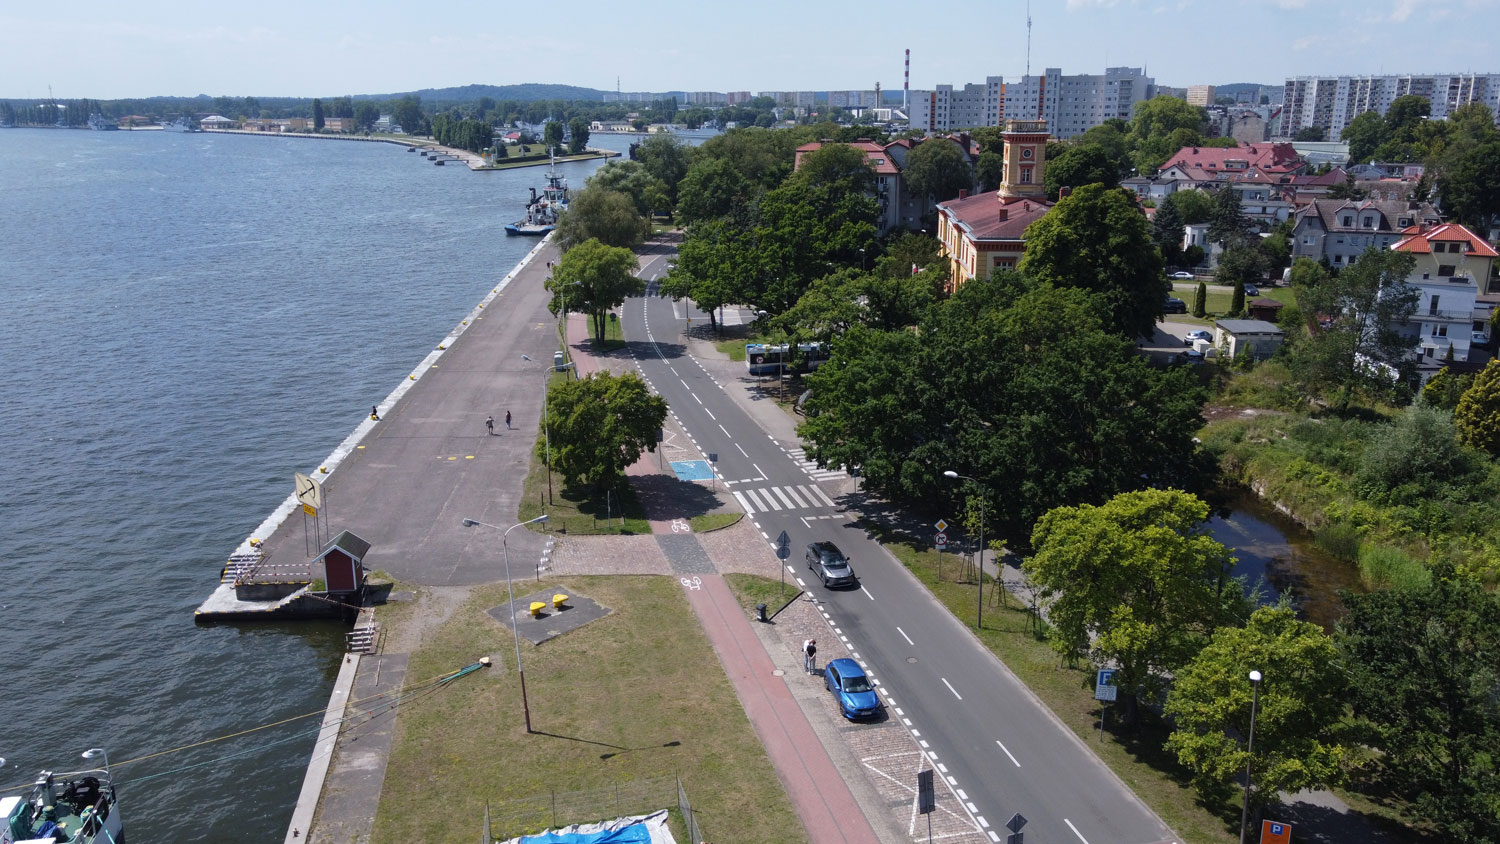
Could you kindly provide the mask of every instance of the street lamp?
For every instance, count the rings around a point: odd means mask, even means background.
[[[983,590],[983,568],[985,512],[986,504],[981,486],[981,516],[979,538],[978,561],[978,573],[976,579],[979,585],[978,610],[976,618],[976,629],[982,628]],[[975,478],[960,474],[952,470],[944,470],[943,475],[951,479],[961,479],[970,481],[979,486],[980,482]]]
[[[80,755],[85,759],[92,759],[98,757],[102,757],[106,775],[106,779],[110,779],[110,768],[106,748],[98,747],[100,748],[93,748],[85,751]]]
[[[1244,844],[1245,840],[1248,820],[1248,802],[1251,783],[1251,777],[1254,727],[1258,700],[1258,691],[1262,675],[1259,670],[1251,670],[1248,675],[1253,687],[1251,716],[1247,741],[1247,758],[1240,835],[1240,844]]]
[[[508,533],[518,527],[547,521],[548,516],[544,514],[533,519],[504,528],[468,518],[461,520],[465,527],[483,526],[502,531],[502,544],[508,590],[511,624],[516,652],[518,675],[520,680],[526,731],[529,735],[532,731],[524,675],[517,623],[515,613],[514,598],[508,559]]]

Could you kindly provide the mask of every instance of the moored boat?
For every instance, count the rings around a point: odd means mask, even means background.
[[[527,217],[505,226],[507,235],[533,236],[543,236],[552,232],[562,212],[566,211],[570,196],[565,177],[555,170],[555,155],[546,175],[547,183],[539,196],[536,188],[531,188],[531,198],[527,205]]]
[[[54,842],[58,844],[124,844],[124,828],[112,779],[106,763],[105,769],[73,772],[59,775],[49,771],[41,772],[34,783],[21,794],[0,796],[0,844],[21,844],[25,842]]]

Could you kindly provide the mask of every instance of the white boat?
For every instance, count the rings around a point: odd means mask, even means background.
[[[188,132],[196,132],[201,130],[196,126],[196,122],[187,117],[180,117],[172,121],[162,123],[162,128],[167,131]]]
[[[105,131],[118,130],[118,124],[99,113],[91,114],[88,120],[88,128],[92,130]]]
[[[0,796],[0,844],[124,844],[124,830],[110,773],[107,767],[101,770],[88,770],[57,775],[49,771],[41,772],[35,782],[21,794]]]
[[[505,226],[507,235],[533,236],[543,236],[552,232],[562,212],[566,211],[570,197],[565,177],[555,171],[555,153],[546,175],[547,183],[539,197],[535,188],[531,188],[531,198],[527,205],[527,217]]]

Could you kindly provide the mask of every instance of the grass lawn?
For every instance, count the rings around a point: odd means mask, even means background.
[[[1188,314],[1174,314],[1167,317],[1172,321],[1208,325],[1228,312],[1233,298],[1233,288],[1210,284],[1206,287],[1205,308],[1208,317],[1200,319]],[[1291,289],[1286,287],[1272,288],[1262,286],[1257,297],[1246,296],[1247,300],[1258,298],[1271,298],[1289,305],[1295,304]],[[1196,293],[1196,282],[1175,284],[1173,295],[1182,299],[1191,309]]]
[[[1168,732],[1158,719],[1148,715],[1137,732],[1123,731],[1113,719],[1108,724],[1104,743],[1099,740],[1099,707],[1092,697],[1094,676],[1091,666],[1067,667],[1046,641],[1038,638],[1028,626],[1029,616],[1012,595],[1004,608],[987,603],[980,639],[1149,806],[1181,837],[1192,844],[1230,844],[1238,840],[1239,802],[1234,794],[1213,805],[1204,805],[1189,784],[1188,772],[1161,748]],[[900,540],[883,543],[957,618],[972,627],[977,608],[975,585],[952,581],[960,570],[951,554],[943,558],[943,581],[938,583],[938,552]]]
[[[587,341],[592,344],[592,348],[601,349],[606,352],[621,347],[625,344],[625,340],[620,320],[606,318],[602,346],[596,345],[600,342],[595,339],[593,322],[591,315],[587,320]]]
[[[643,534],[651,532],[643,510],[627,482],[611,497],[602,492],[566,485],[561,475],[553,471],[551,480],[552,496],[548,505],[548,473],[545,463],[539,453],[544,433],[539,426],[537,447],[533,449],[529,470],[525,482],[518,515],[520,521],[526,521],[546,513],[549,517],[548,523],[532,526],[536,531],[581,534]],[[569,372],[553,373],[552,382],[569,377]]]
[[[484,612],[507,601],[503,583],[476,588],[467,603],[427,636],[410,658],[407,676],[412,683],[449,672],[489,654],[497,664],[402,706],[371,839],[378,844],[417,841],[468,844],[478,838],[487,802],[492,810],[492,832],[498,839],[536,831],[550,820],[551,794],[596,789],[607,795],[618,784],[679,775],[707,839],[782,843],[805,842],[803,828],[676,580],[668,577],[579,577],[540,586],[585,595],[613,610],[612,615],[536,647],[522,642],[534,733],[525,733],[510,631]],[[558,823],[589,822],[616,814],[607,799],[589,816],[557,817]],[[540,810],[530,821],[519,821],[508,810],[529,797]],[[658,808],[676,806],[670,792]]]
[[[753,617],[756,604],[766,603],[768,615],[773,614],[801,592],[795,581],[784,582],[758,575],[739,573],[729,573],[724,575],[727,584],[741,605]]]
[[[694,533],[702,533],[724,528],[735,524],[743,517],[743,513],[711,513],[690,517],[689,523]]]

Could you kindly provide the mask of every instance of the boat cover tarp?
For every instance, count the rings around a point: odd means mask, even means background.
[[[499,844],[677,844],[667,825],[667,811],[661,810],[647,815],[622,817],[600,823],[578,824],[562,827],[539,834],[510,839]]]

